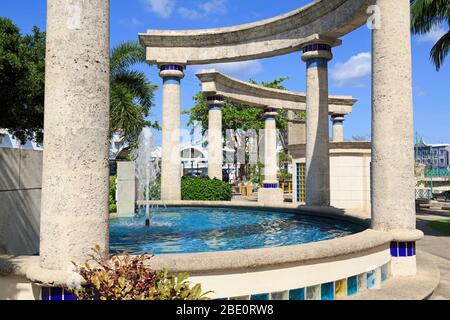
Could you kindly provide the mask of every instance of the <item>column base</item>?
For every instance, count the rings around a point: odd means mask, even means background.
[[[391,243],[390,249],[392,258],[391,263],[391,272],[393,276],[414,276],[417,274],[416,251],[416,244],[414,241],[404,242],[397,242],[395,241]]]
[[[282,189],[278,188],[260,188],[258,191],[258,202],[267,205],[279,205],[283,204],[284,200],[284,197]]]

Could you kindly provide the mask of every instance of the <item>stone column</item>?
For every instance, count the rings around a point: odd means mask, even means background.
[[[110,36],[109,21],[110,1],[58,0],[47,0],[47,11],[45,114],[45,129],[40,238],[40,268],[64,272],[72,266],[72,262],[83,263],[87,260],[91,249],[98,245],[103,250],[108,250],[109,234],[108,190],[109,172],[109,160],[108,162],[110,108],[109,99],[110,75],[109,60],[109,40]],[[33,269],[33,278],[39,278],[43,274]]]
[[[372,229],[389,232],[394,235],[394,241],[391,246],[392,259],[392,274],[397,275],[416,275],[415,241],[423,235],[416,229],[415,199],[414,154],[413,115],[412,102],[412,79],[410,25],[410,0],[398,0],[394,1],[378,0],[376,3],[380,10],[380,28],[373,30],[372,49],[372,156]]]
[[[333,124],[333,134],[332,141],[335,142],[344,142],[344,130],[343,123],[345,120],[345,115],[336,114],[331,116],[331,120]]]
[[[209,108],[208,141],[208,174],[211,179],[215,178],[221,180],[223,179],[223,150],[222,127],[222,106],[224,105],[224,101],[223,97],[217,96],[212,96],[207,98]]]
[[[120,217],[134,217],[135,213],[136,195],[136,167],[135,162],[131,161],[118,161],[117,164],[117,206],[117,215]]]
[[[264,148],[264,175],[263,188],[260,188],[258,192],[258,201],[267,204],[278,204],[283,203],[284,199],[283,193],[281,188],[279,188],[279,182],[277,176],[278,171],[277,158],[277,135],[276,120],[277,112],[273,109],[266,109],[265,118]]]
[[[182,78],[184,78],[184,66],[178,65],[166,65],[160,66],[160,75],[163,79],[163,99],[162,142],[162,153],[161,176],[161,200],[166,201],[177,201],[181,200],[181,148],[180,144],[181,116],[181,112],[180,108],[181,100],[180,83]]]
[[[302,60],[307,63],[307,79],[306,112],[307,116],[306,125],[307,129],[306,136],[306,205],[311,206],[330,206],[330,171],[329,148],[329,120],[328,89],[328,61],[332,59],[331,45],[324,43],[309,44],[303,48],[303,53]]]

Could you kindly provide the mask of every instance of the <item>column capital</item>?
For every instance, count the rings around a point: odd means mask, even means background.
[[[275,120],[278,113],[276,109],[270,108],[266,108],[265,111],[265,115],[264,113],[265,120]]]
[[[345,115],[341,114],[333,114],[331,117],[331,121],[334,123],[341,123],[345,121]]]
[[[213,109],[219,109],[219,110],[224,106],[225,102],[225,100],[223,96],[217,95],[206,96],[207,101],[207,105],[208,105],[210,110]]]
[[[305,62],[307,62],[318,59],[327,61],[332,60],[333,56],[332,51],[332,47],[330,44],[321,42],[316,42],[318,43],[311,43],[304,46],[302,50],[303,50],[302,59]]]
[[[165,79],[170,78],[179,79],[177,80],[183,79],[185,75],[184,72],[185,67],[184,65],[176,64],[161,64],[160,66],[159,64],[160,73],[159,73],[161,78]]]

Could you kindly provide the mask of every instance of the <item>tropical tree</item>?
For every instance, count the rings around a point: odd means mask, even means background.
[[[450,0],[411,0],[411,9],[412,17],[411,24],[412,32],[416,34],[426,34],[444,24],[450,29]],[[438,72],[442,66],[450,48],[450,30],[448,30],[434,45],[430,53],[430,58],[436,67]]]
[[[19,30],[10,19],[0,18],[0,128],[5,128],[24,143],[28,139],[32,139],[42,143],[43,135],[43,128],[45,68],[45,33],[40,31],[38,27],[33,28],[32,34],[23,36],[21,35]]]
[[[114,47],[111,51],[111,132],[121,130],[130,144],[136,143],[139,135],[144,127],[148,126],[159,129],[159,124],[155,121],[153,122],[146,119],[150,114],[150,110],[153,106],[154,92],[158,87],[151,84],[144,73],[136,68],[139,64],[142,64],[146,62],[145,49],[136,42],[126,42]]]

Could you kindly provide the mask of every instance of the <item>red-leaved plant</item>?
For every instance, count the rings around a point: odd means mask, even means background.
[[[83,266],[79,266],[74,263],[77,272],[83,279],[85,283],[78,288],[69,290],[78,300],[209,300],[205,295],[209,293],[202,294],[201,285],[197,284],[192,287],[188,281],[189,275],[184,272],[176,276],[169,274],[167,270],[157,271],[151,269],[146,263],[153,257],[145,254],[138,256],[132,256],[126,253],[119,256],[110,256],[107,252],[102,252],[98,245],[93,251],[88,262]]]

